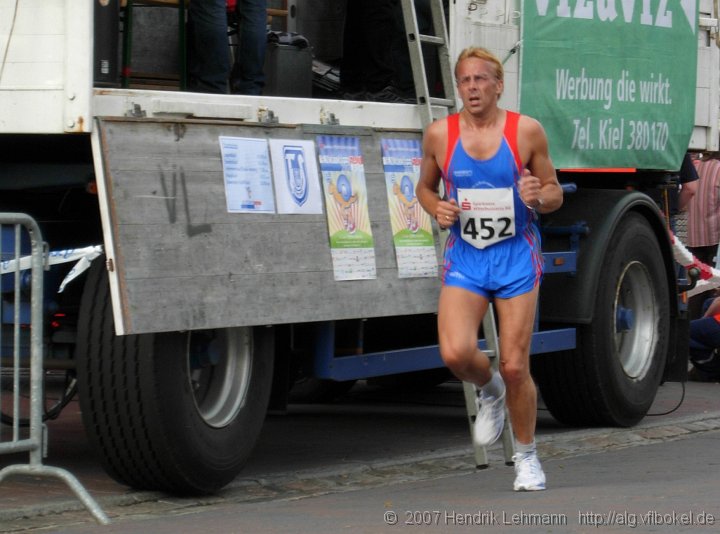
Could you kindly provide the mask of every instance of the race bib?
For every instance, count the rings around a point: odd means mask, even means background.
[[[461,235],[464,240],[480,250],[496,243],[515,236],[515,217],[513,193],[513,188],[509,188],[485,189],[458,189],[458,198],[461,210],[460,217]]]

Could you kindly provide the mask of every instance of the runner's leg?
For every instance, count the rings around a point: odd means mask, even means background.
[[[530,374],[529,350],[535,317],[539,286],[530,292],[507,299],[495,298],[495,305],[498,312],[499,323],[500,371],[506,386],[506,400],[514,432],[519,443],[529,444],[534,440],[537,406],[537,395],[535,385]]]
[[[488,298],[462,288],[450,286],[443,286],[439,299],[438,312],[438,325],[440,352],[444,362],[457,378],[481,386],[490,380],[491,376],[490,362],[486,355],[477,348],[479,326],[488,308]]]

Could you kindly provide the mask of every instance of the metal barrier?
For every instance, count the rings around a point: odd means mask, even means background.
[[[3,334],[4,326],[0,330],[0,351],[4,357],[7,349],[8,358],[0,358],[0,413],[3,408],[3,401],[10,401],[12,408],[11,425],[0,423],[0,454],[29,452],[29,464],[17,464],[8,466],[0,470],[0,484],[7,477],[13,475],[45,476],[59,478],[65,482],[99,523],[108,525],[109,519],[96,502],[74,476],[64,469],[43,465],[42,460],[46,453],[47,429],[43,421],[43,274],[45,262],[45,249],[40,230],[35,220],[28,215],[16,213],[0,213],[0,281],[3,301],[0,307],[3,325],[11,323],[10,340],[5,340]],[[29,321],[29,350],[30,366],[29,389],[29,431],[20,431],[21,390],[20,382],[23,356],[27,359],[27,350],[24,354],[21,339],[21,327]],[[8,373],[13,385],[5,391],[3,387],[3,380]],[[9,359],[13,364],[7,370],[1,362]],[[30,303],[21,299],[30,291]],[[10,311],[13,321],[8,321]],[[3,248],[13,248],[9,252]],[[8,433],[6,426],[12,427]]]

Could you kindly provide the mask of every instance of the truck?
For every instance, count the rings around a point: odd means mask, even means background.
[[[152,46],[135,45],[131,62],[180,62],[173,80],[140,83],[128,69],[127,37],[140,38],[143,2],[59,0],[0,0],[0,212],[26,212],[38,222],[55,262],[46,274],[44,344],[46,367],[67,373],[64,401],[77,390],[88,440],[110,476],[127,486],[186,494],[216,492],[239,474],[255,443],[269,407],[285,407],[292,386],[304,380],[328,394],[364,378],[418,384],[445,376],[437,348],[436,313],[443,234],[412,202],[423,127],[458,106],[451,81],[438,89],[413,57],[417,104],[344,100],[330,91],[294,94],[311,72],[326,78],[341,53],[343,2],[302,0],[280,4],[287,30],[306,36],[310,49],[273,44],[273,95],[198,94],[182,90],[184,2],[165,2],[163,23],[145,25]],[[412,1],[403,0],[409,51],[422,39],[421,60],[446,66],[468,45],[487,47],[503,60],[506,75],[501,106],[538,118],[546,129],[557,174],[567,193],[562,209],[540,218],[546,267],[531,352],[532,372],[548,410],[566,425],[634,425],[646,415],[662,381],[686,379],[688,323],[682,294],[691,282],[673,260],[672,205],[684,153],[718,151],[719,72],[717,2],[709,0],[492,0],[447,2],[429,37],[420,39]],[[13,320],[7,297],[15,287],[3,285],[3,329]]]

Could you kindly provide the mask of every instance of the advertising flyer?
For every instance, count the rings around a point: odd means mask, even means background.
[[[358,137],[318,136],[317,140],[320,168],[325,198],[330,243],[335,280],[376,279],[376,269],[374,244],[368,211],[368,203],[363,161],[360,149],[360,143]]]
[[[275,213],[275,208],[269,155],[267,141],[263,139],[243,138],[219,136],[227,206],[228,213]]]
[[[402,278],[423,277],[435,277],[438,273],[437,259],[430,217],[421,207],[415,194],[415,190],[419,177],[421,150],[420,140],[394,139],[382,139],[381,144],[389,211],[398,268],[398,276]]]

